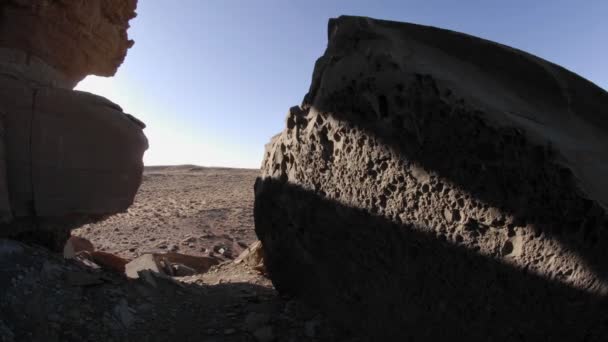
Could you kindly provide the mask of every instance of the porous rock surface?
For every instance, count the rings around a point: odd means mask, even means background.
[[[148,145],[143,132],[144,124],[107,99],[89,93],[72,90],[76,83],[89,74],[109,76],[115,73],[131,43],[126,38],[127,21],[133,17],[136,1],[21,1],[5,0],[0,3],[0,237],[11,236],[43,244],[60,251],[71,229],[125,210],[131,205],[141,181],[143,169],[142,156]]]
[[[297,296],[325,310],[346,332],[360,338],[398,337],[440,341],[455,337],[476,340],[605,340],[608,336],[608,222],[606,211],[608,200],[608,93],[561,67],[521,51],[467,35],[431,27],[356,17],[342,17],[330,20],[328,49],[316,63],[310,89],[301,106],[289,110],[285,129],[267,145],[260,178],[255,185],[255,230],[263,244],[266,267],[278,291]]]
[[[127,50],[134,42],[128,38],[127,31],[130,19],[134,18],[137,0],[0,0],[0,46],[19,50],[42,59],[54,68],[60,70],[72,87],[87,75],[113,76],[125,58]]]

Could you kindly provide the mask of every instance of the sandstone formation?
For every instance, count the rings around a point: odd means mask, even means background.
[[[467,35],[431,27],[356,17],[342,17],[330,20],[328,49],[315,65],[311,87],[301,106],[290,109],[285,129],[268,143],[261,173],[255,188],[255,222],[257,234],[263,244],[266,267],[278,291],[300,297],[324,311],[346,331],[363,340],[395,337],[425,340],[462,339],[479,341],[498,340],[604,340],[608,337],[608,148],[608,94],[590,82],[554,64],[515,49]]]
[[[87,75],[113,76],[125,58],[127,49],[133,45],[133,41],[128,39],[127,31],[130,19],[134,18],[137,0],[0,0],[0,46],[21,51],[27,54],[28,58],[34,56],[41,59],[55,69],[60,71],[66,82],[73,87]]]
[[[147,147],[147,141],[143,133],[144,124],[129,114],[125,114],[119,106],[99,96],[72,90],[76,83],[89,74],[109,76],[114,74],[132,43],[126,38],[127,21],[133,17],[136,1],[100,1],[47,0],[43,1],[2,0],[0,6],[0,151],[0,236],[18,236],[22,239],[36,241],[60,251],[71,229],[125,210],[130,206],[140,184],[143,170],[142,156]]]

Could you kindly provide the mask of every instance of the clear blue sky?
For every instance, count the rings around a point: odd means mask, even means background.
[[[144,158],[146,165],[187,164],[256,168],[260,166],[264,146],[272,136],[283,129],[285,115],[290,106],[299,105],[308,88],[315,60],[322,54],[326,45],[327,19],[343,14],[358,15],[437,26],[472,34],[522,49],[561,65],[608,89],[608,0],[538,0],[518,1],[462,0],[430,1],[282,0],[185,0],[175,1],[139,0],[138,17],[131,22],[130,35],[136,42],[116,77],[108,79],[89,77],[76,88],[106,96],[148,124],[146,133],[150,141],[150,149]]]

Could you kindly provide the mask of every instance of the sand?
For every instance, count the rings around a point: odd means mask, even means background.
[[[133,204],[126,213],[116,215],[100,223],[86,225],[72,232],[93,242],[97,250],[108,252],[130,259],[145,253],[174,251],[190,255],[214,255],[229,259],[235,258],[245,248],[256,240],[253,225],[253,184],[260,170],[250,169],[207,168],[188,165],[184,166],[161,166],[147,167],[144,173],[143,182]]]

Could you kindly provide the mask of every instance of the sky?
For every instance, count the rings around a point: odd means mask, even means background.
[[[327,41],[327,20],[340,15],[356,15],[428,25],[459,31],[513,46],[563,66],[592,81],[604,89],[608,88],[608,1],[604,0],[518,0],[502,1],[480,0],[410,1],[308,0],[304,1],[278,0],[139,0],[138,17],[131,21],[130,36],[136,42],[114,78],[88,77],[79,84],[77,89],[105,96],[147,124],[146,133],[151,146],[143,158],[146,165],[194,164],[204,166],[259,168],[263,157],[264,145],[283,129],[288,108],[300,104],[309,87],[315,60],[323,54]]]

